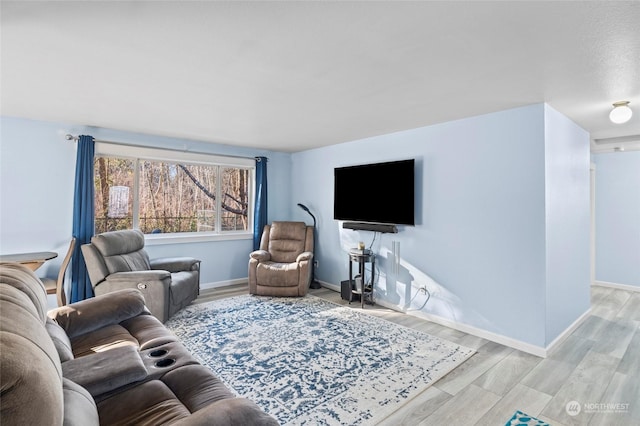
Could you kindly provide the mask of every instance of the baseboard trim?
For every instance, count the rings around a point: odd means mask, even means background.
[[[516,349],[539,357],[546,358],[547,352],[545,348],[524,342],[505,336],[494,333],[469,325],[460,323],[432,314],[425,313],[420,311],[402,311],[383,301],[375,301],[382,306],[410,315],[447,327],[478,337]]]
[[[617,289],[630,291],[635,292],[640,292],[640,287],[632,285],[615,283],[600,281],[594,281],[591,285]]]
[[[453,321],[439,316],[418,311],[404,311],[393,305],[384,301],[377,300],[374,302],[386,308],[409,315],[415,316],[422,319],[447,327],[478,337],[491,341],[528,353],[544,358],[547,356],[547,349],[504,336],[489,332],[482,329]],[[340,291],[340,287],[331,283],[321,282],[322,286],[338,292]]]
[[[248,278],[241,278],[237,279],[229,280],[215,282],[205,283],[200,283],[200,289],[210,289],[229,286],[232,285],[245,284],[248,282]]]
[[[591,313],[591,307],[586,311],[567,328],[548,345],[547,344],[546,353],[550,354],[572,334],[588,317]]]
[[[516,349],[545,359],[549,354],[570,336],[582,323],[591,314],[591,307],[577,319],[546,347],[538,346],[472,326],[456,322],[433,314],[429,314],[419,311],[404,311],[393,305],[384,301],[376,300],[376,303],[386,308],[409,315],[415,316],[422,319],[472,335],[478,337]],[[334,291],[339,292],[341,287],[334,284],[324,282],[320,282],[322,286]]]
[[[341,287],[338,285],[318,280],[316,280],[323,288],[327,288],[334,291],[339,292],[341,291]]]

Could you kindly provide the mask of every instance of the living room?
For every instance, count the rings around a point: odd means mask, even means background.
[[[317,109],[339,109],[317,101],[305,123],[319,122],[325,133],[286,133],[281,136],[302,141],[284,148],[255,142],[254,134],[235,144],[234,135],[185,136],[190,130],[159,131],[169,120],[157,120],[165,95],[150,95],[150,101],[100,99],[111,90],[109,79],[93,66],[80,83],[99,106],[73,117],[40,110],[48,93],[50,103],[72,103],[68,96],[52,89],[62,85],[64,70],[45,66],[50,57],[28,53],[29,42],[19,48],[15,38],[45,22],[66,36],[72,33],[73,12],[60,24],[40,16],[31,23],[17,12],[44,13],[3,3],[3,84],[1,133],[1,253],[48,250],[63,253],[71,235],[76,142],[67,140],[64,135],[90,135],[99,141],[251,158],[261,156],[268,157],[268,220],[311,220],[296,203],[307,205],[317,219],[316,278],[324,287],[339,291],[340,282],[348,277],[348,250],[362,241],[378,255],[380,271],[376,284],[376,303],[543,357],[583,322],[590,310],[591,282],[634,291],[640,288],[640,234],[637,227],[640,157],[633,141],[622,142],[625,152],[613,152],[614,145],[598,145],[592,140],[640,134],[638,112],[624,125],[606,123],[612,101],[629,100],[632,107],[640,104],[636,58],[620,54],[604,67],[627,73],[617,77],[626,91],[607,93],[607,98],[589,99],[598,132],[571,116],[574,107],[544,96],[519,95],[520,86],[495,87],[496,96],[511,92],[489,108],[450,116],[459,103],[462,111],[474,102],[474,95],[463,96],[466,91],[438,94],[433,86],[420,102],[404,98],[402,120],[392,121],[382,132],[383,115],[350,114],[348,123],[320,116]],[[335,167],[407,159],[416,159],[416,226],[400,226],[397,235],[345,230],[333,217],[333,175]],[[201,282],[204,289],[246,282],[248,254],[252,248],[252,235],[239,238],[200,242],[148,244],[151,257],[187,255],[202,259]],[[617,10],[577,10],[628,23],[639,14],[637,4],[622,2]],[[140,114],[140,126],[128,127],[100,118],[101,111],[124,109],[127,103],[134,106],[123,115]],[[39,61],[48,77],[21,83],[19,77],[22,68]],[[618,40],[622,52],[637,52],[636,28],[625,27],[630,40]],[[303,119],[304,107],[296,114],[270,118],[276,127],[285,127]],[[415,112],[424,104],[434,104],[441,117],[420,119]],[[239,127],[251,127],[251,117],[258,113],[247,111],[245,116],[223,118]],[[42,276],[55,276],[61,259],[46,263],[37,273]],[[19,96],[24,85],[37,85],[44,97]],[[400,247],[400,270],[394,275],[390,255],[393,246]],[[379,203],[393,203],[393,188],[380,188]],[[193,120],[210,121],[211,111],[193,111]],[[81,37],[72,42],[81,53],[90,50]],[[519,72],[518,59],[508,61],[504,68]],[[54,55],[65,56],[67,50],[45,46]],[[591,205],[592,178],[596,184],[595,207]],[[374,89],[370,89],[371,104],[380,105]],[[469,75],[460,85],[471,85],[476,78]],[[389,66],[389,72],[410,69],[404,66]],[[549,33],[561,21],[550,18]],[[313,95],[319,88],[309,86],[305,96]],[[385,37],[368,34],[381,44]],[[333,129],[342,139],[328,138]],[[572,11],[566,4],[559,17]],[[466,16],[462,22],[471,24],[475,18]],[[521,81],[521,85],[538,84],[542,82]],[[592,208],[599,213],[592,224]],[[314,142],[325,137],[334,143]],[[419,292],[425,286],[431,297]],[[158,131],[148,130],[158,121]],[[578,95],[585,88],[571,88]],[[278,92],[266,91],[277,99]]]

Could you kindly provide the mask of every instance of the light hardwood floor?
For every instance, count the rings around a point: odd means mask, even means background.
[[[477,350],[475,355],[387,418],[377,423],[384,426],[412,425],[480,425],[503,426],[517,409],[557,426],[581,425],[626,426],[640,425],[640,293],[596,286],[592,288],[592,313],[564,342],[545,359],[415,317],[377,306],[366,306],[365,311],[393,322],[443,338]],[[221,288],[204,290],[194,304],[247,293],[246,284]],[[313,295],[340,304],[349,304],[342,300],[338,292],[324,288],[310,291]],[[573,400],[579,404],[580,412],[573,416],[568,413],[566,407]],[[351,303],[353,309],[360,309],[359,303]]]

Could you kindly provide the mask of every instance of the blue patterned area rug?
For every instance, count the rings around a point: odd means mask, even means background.
[[[189,306],[168,321],[165,325],[175,333],[196,358],[211,369],[235,392],[254,401],[284,425],[341,425],[374,424],[382,420],[474,354],[475,350],[363,313],[360,309],[338,305],[310,295],[303,298],[273,298],[246,295]]]

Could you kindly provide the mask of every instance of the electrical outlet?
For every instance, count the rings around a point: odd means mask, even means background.
[[[319,268],[319,262],[318,260],[314,260],[314,266],[315,268]]]

